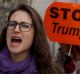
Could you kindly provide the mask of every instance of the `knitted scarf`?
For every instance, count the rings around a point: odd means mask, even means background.
[[[7,48],[4,48],[0,53],[0,74],[5,74],[3,73],[10,74],[38,74],[38,73],[36,66],[36,62],[35,64],[36,60],[35,62],[35,57],[36,56],[30,55],[24,60],[20,62],[16,63],[13,62],[10,57],[10,54]]]

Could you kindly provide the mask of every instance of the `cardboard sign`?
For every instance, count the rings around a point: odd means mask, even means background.
[[[53,2],[47,9],[45,15],[44,21],[45,27],[46,32],[49,39],[54,42],[58,42],[70,44],[76,45],[80,45],[80,4],[67,3],[61,2]]]

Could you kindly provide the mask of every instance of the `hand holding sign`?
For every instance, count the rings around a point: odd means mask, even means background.
[[[49,6],[46,12],[44,21],[45,25],[46,32],[50,40],[53,41],[64,43],[76,45],[80,45],[80,7],[79,9],[80,5],[80,4],[65,3],[61,2],[55,2]]]

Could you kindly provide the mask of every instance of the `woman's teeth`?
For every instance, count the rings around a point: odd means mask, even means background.
[[[13,37],[11,40],[12,43],[21,43],[22,41],[23,40],[19,37]]]

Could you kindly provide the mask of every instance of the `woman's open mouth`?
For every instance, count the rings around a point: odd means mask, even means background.
[[[16,46],[20,45],[22,41],[21,37],[15,36],[14,35],[11,39],[11,44],[12,46]]]

